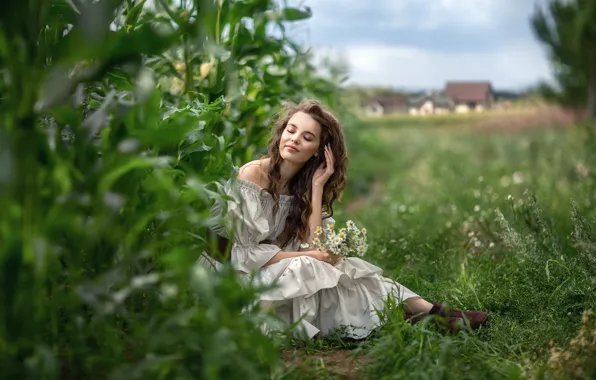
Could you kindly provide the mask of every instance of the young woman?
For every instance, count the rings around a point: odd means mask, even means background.
[[[213,227],[212,231],[226,238],[235,233],[230,255],[232,266],[243,275],[256,271],[259,281],[277,285],[261,295],[261,304],[274,310],[278,316],[289,323],[299,322],[310,336],[323,335],[341,326],[347,337],[358,339],[368,336],[380,323],[375,309],[382,310],[386,299],[390,297],[403,304],[407,319],[416,322],[431,315],[440,316],[432,319],[448,330],[457,331],[467,322],[471,328],[477,328],[487,322],[487,313],[446,310],[441,304],[428,302],[406,287],[389,278],[383,277],[381,269],[359,258],[344,258],[322,251],[301,249],[301,244],[313,241],[315,228],[333,223],[333,205],[345,188],[348,157],[342,128],[338,120],[317,101],[306,100],[297,105],[289,105],[276,124],[269,143],[268,154],[263,158],[244,164],[235,176],[226,183],[224,192],[233,197],[225,209],[217,203],[212,210],[225,221]],[[220,263],[204,253],[199,261],[202,265],[219,267]]]

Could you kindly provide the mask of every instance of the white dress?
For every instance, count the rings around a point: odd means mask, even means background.
[[[365,338],[380,324],[375,309],[382,310],[387,297],[393,297],[397,303],[418,295],[399,283],[382,276],[382,269],[359,258],[346,258],[333,265],[305,256],[284,259],[274,264],[262,266],[280,251],[300,251],[300,241],[292,241],[282,248],[276,245],[276,239],[284,229],[285,221],[294,197],[289,195],[280,195],[278,214],[273,216],[273,198],[254,183],[235,176],[224,185],[224,192],[234,199],[227,201],[226,221],[215,225],[211,229],[223,236],[229,236],[228,231],[235,228],[235,235],[230,257],[232,266],[242,275],[254,273],[260,283],[275,284],[274,288],[261,294],[261,305],[268,309],[274,309],[278,317],[288,323],[297,323],[310,338],[317,334],[324,335],[341,326],[344,336],[358,339]],[[199,265],[216,270],[223,265],[203,252],[198,261]],[[219,217],[223,208],[217,202],[212,210]],[[323,214],[323,224],[335,223],[334,219]],[[235,219],[236,225],[230,224]]]

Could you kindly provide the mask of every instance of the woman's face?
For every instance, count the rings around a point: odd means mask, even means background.
[[[299,111],[290,118],[281,136],[279,147],[281,158],[290,162],[299,164],[304,163],[310,159],[318,150],[321,142],[321,128],[318,122],[306,113]]]

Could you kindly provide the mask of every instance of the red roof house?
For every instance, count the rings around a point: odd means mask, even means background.
[[[452,81],[445,84],[444,94],[454,100],[455,104],[464,104],[474,108],[481,106],[485,108],[491,108],[495,98],[492,86],[490,82],[460,82]]]

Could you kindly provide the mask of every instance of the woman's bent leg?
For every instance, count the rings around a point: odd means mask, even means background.
[[[421,297],[412,297],[414,298],[409,298],[404,301],[404,309],[407,314],[412,314],[429,313],[433,306],[433,304],[425,300]]]

